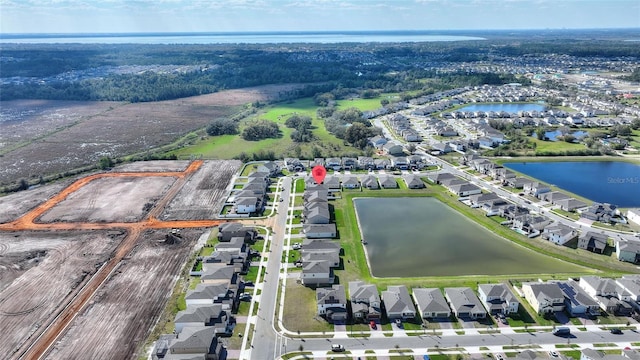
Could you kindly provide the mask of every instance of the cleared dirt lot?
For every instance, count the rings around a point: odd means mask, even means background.
[[[59,309],[60,302],[106,261],[117,244],[123,237],[120,231],[93,231],[91,232],[54,232],[46,233],[40,232],[0,233],[0,331],[3,335],[3,341],[0,341],[0,354],[11,354],[29,335]]]
[[[213,219],[219,212],[225,199],[228,194],[227,189],[230,183],[232,177],[239,169],[242,164],[237,160],[222,160],[213,162],[206,161],[198,172],[191,177],[182,189],[173,200],[168,205],[160,217],[161,220],[190,220]]]
[[[69,196],[46,213],[40,218],[38,222],[113,222],[117,221],[130,222],[139,221],[163,195],[176,180],[171,177],[119,177],[115,178],[100,178],[89,183]]]
[[[164,307],[172,288],[177,275],[185,262],[190,251],[202,231],[186,230],[182,232],[183,241],[175,244],[165,244],[164,237],[168,230],[146,231],[139,239],[138,244],[126,261],[122,262],[114,275],[105,283],[88,308],[76,318],[66,334],[56,344],[47,359],[125,359],[137,357],[138,345],[142,343]]]
[[[51,197],[69,184],[71,181],[65,181],[45,186],[38,187],[1,197],[0,198],[0,223],[5,223],[15,220],[28,211],[34,208],[45,200]]]
[[[257,101],[276,100],[282,93],[302,85],[286,84],[225,91],[217,93],[182,99],[150,103],[80,102],[45,101],[10,101],[0,104],[2,111],[0,118],[0,165],[0,185],[15,182],[22,178],[36,178],[52,174],[57,174],[80,167],[97,163],[100,157],[107,155],[114,158],[155,148],[172,142],[188,132],[204,127],[213,119],[233,114],[239,110],[238,106]]]
[[[191,162],[184,160],[186,161],[143,161],[123,164],[115,167],[112,171],[115,172],[175,172],[184,171]]]

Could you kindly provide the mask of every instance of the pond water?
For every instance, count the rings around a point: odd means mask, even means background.
[[[508,113],[513,114],[517,113],[520,111],[545,111],[545,105],[540,103],[493,103],[491,104],[478,104],[466,106],[462,108],[458,109],[458,111],[472,112],[479,111],[483,111],[487,112],[490,111],[499,112],[504,111]]]
[[[569,272],[581,272],[583,268],[532,251],[515,244],[494,234],[438,200],[430,197],[418,198],[362,198],[353,200],[363,238],[367,241],[366,250],[372,275],[378,277],[402,277],[523,274]]]
[[[545,137],[550,141],[559,141],[558,137],[562,136],[563,132],[560,130],[556,130],[552,131],[549,131],[545,132]],[[588,135],[588,132],[584,131],[575,131],[569,133],[577,139],[580,139]],[[537,134],[533,133],[531,137],[537,137]]]
[[[640,165],[626,162],[604,161],[595,161],[593,162],[521,162],[505,163],[504,166],[589,199],[594,201],[611,203],[623,207],[640,207]]]

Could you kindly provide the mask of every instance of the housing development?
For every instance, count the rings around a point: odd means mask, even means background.
[[[0,132],[3,195],[0,199],[0,352],[7,359],[303,359],[523,359],[640,360],[640,109],[639,60],[637,56],[582,57],[559,54],[506,56],[495,51],[489,60],[434,61],[418,72],[429,91],[395,90],[372,81],[350,89],[338,84],[272,84],[162,100],[99,101],[86,108],[79,100],[3,99]],[[42,78],[2,77],[6,89],[29,92],[67,80],[86,87],[117,70],[134,77],[138,64],[46,75]],[[377,45],[362,53],[359,46],[342,54],[347,64],[358,63],[359,78],[380,65]],[[197,77],[220,70],[215,66],[155,64],[140,76],[163,71]],[[339,50],[293,49],[285,61],[321,63]],[[394,45],[385,61],[404,70],[401,45]],[[505,77],[490,83],[471,83],[477,74],[498,74]],[[100,127],[122,134],[120,141],[106,142]],[[70,146],[79,137],[87,154]],[[18,154],[37,159],[22,166]],[[50,172],[64,161],[64,174]]]

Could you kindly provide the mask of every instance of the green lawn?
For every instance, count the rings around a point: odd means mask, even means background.
[[[570,143],[563,141],[546,141],[540,140],[532,137],[530,141],[536,143],[536,152],[558,152],[570,150],[582,150],[586,149],[585,145],[577,143]]]

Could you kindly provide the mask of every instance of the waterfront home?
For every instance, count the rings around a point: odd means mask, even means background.
[[[331,323],[342,323],[347,320],[348,316],[347,307],[347,301],[345,289],[343,285],[335,284],[328,288],[316,288],[317,315],[321,316]]]
[[[379,175],[378,181],[380,185],[381,188],[386,189],[390,189],[397,188],[398,184],[393,176],[382,174],[383,175]]]
[[[379,185],[376,177],[372,175],[365,175],[361,180],[362,187],[369,189],[379,189]]]
[[[528,282],[522,284],[522,290],[526,299],[532,307],[538,314],[542,314],[563,311],[565,306],[564,303],[564,294],[560,288],[556,283]]]
[[[514,188],[519,189],[523,189],[526,184],[531,183],[531,180],[521,177],[512,177],[514,178],[509,178],[505,180],[507,185]]]
[[[599,203],[595,202],[590,206],[586,209],[580,212],[580,217],[588,219],[594,221],[598,221],[602,222],[607,223],[614,221],[614,217],[620,213],[616,206],[611,204],[605,203]]]
[[[634,208],[628,210],[626,216],[628,220],[638,225],[640,225],[640,208]]]
[[[518,230],[524,234],[530,237],[534,237],[540,234],[546,226],[552,223],[551,220],[543,216],[539,215],[524,214],[514,217],[512,227],[513,228]]]
[[[305,249],[304,248],[300,250],[301,256],[299,262],[303,267],[310,262],[325,261],[329,264],[330,267],[335,268],[340,267],[340,249],[322,249],[324,250]]]
[[[371,321],[380,321],[382,315],[381,300],[376,286],[372,284],[367,284],[362,281],[352,281],[348,283],[349,289],[349,296],[351,303],[352,318],[356,321],[366,322]]]
[[[451,310],[444,297],[440,289],[436,288],[413,288],[413,297],[420,315],[424,319],[448,319],[451,315]]]
[[[431,173],[427,174],[427,178],[432,182],[436,184],[442,184],[443,181],[451,179],[458,179],[456,176],[450,173],[446,172],[441,172],[439,173]]]
[[[588,205],[587,204],[579,200],[572,198],[567,199],[558,200],[555,204],[559,205],[562,210],[566,211],[571,212],[578,209],[582,209],[586,207]]]
[[[345,175],[342,179],[342,188],[345,189],[356,189],[360,187],[360,183],[355,175]]]
[[[405,174],[407,175],[403,175],[403,179],[406,185],[409,189],[417,189],[424,188],[425,186],[424,182],[421,180],[419,176],[412,174]]]
[[[515,204],[509,204],[506,206],[500,207],[499,212],[498,210],[498,215],[508,220],[512,221],[517,217],[522,215],[529,214],[529,210],[528,209]]]
[[[464,182],[460,183],[451,183],[446,186],[449,191],[459,196],[463,197],[482,193],[482,189],[477,186],[468,182]]]
[[[307,238],[319,238],[317,239],[326,238],[335,238],[337,234],[336,225],[332,223],[327,224],[303,224],[303,232]]]
[[[577,238],[578,233],[575,229],[558,222],[545,226],[542,232],[542,237],[557,245],[564,245],[568,242]]]
[[[301,276],[301,281],[303,285],[308,286],[317,286],[332,285],[335,280],[334,274],[329,262],[325,260],[321,260],[319,261],[310,261],[303,265]]]
[[[578,248],[593,252],[602,254],[607,246],[607,236],[603,234],[591,231],[587,231],[579,237],[578,242]]]
[[[551,189],[546,185],[542,183],[538,182],[531,182],[523,185],[523,190],[525,193],[535,197],[539,197],[541,194],[546,193],[551,191]]]
[[[601,278],[597,276],[582,276],[579,281],[579,286],[593,299],[599,304],[600,309],[608,313],[618,316],[627,316],[631,314],[632,310],[632,306],[629,302],[633,301],[631,294],[627,291],[614,280],[607,278]]]
[[[461,319],[471,319],[486,318],[486,312],[480,301],[474,292],[469,287],[459,287],[455,288],[444,288],[445,296],[454,314]]]
[[[412,301],[409,293],[407,287],[403,285],[397,286],[388,286],[387,290],[382,292],[382,300],[383,300],[387,316],[391,320],[399,319],[406,320],[410,320],[416,318],[416,308]]]
[[[576,281],[570,280],[565,281],[560,281],[556,282],[564,294],[565,300],[565,308],[570,315],[573,316],[587,315],[594,316],[600,315],[600,305],[580,287]]]
[[[640,243],[628,241],[620,240],[616,242],[616,255],[618,260],[638,264],[636,263],[640,263]]]
[[[471,195],[470,194],[469,199],[471,206],[472,207],[480,207],[486,203],[492,202],[496,200],[502,199],[496,194],[491,192],[489,193],[483,193]]]
[[[539,197],[540,200],[546,201],[552,204],[556,204],[558,201],[571,198],[570,197],[570,196],[562,192],[556,191],[552,191],[548,192],[542,193]]]
[[[479,298],[490,315],[500,314],[507,315],[518,312],[519,306],[519,302],[506,284],[480,284],[478,287]]]

